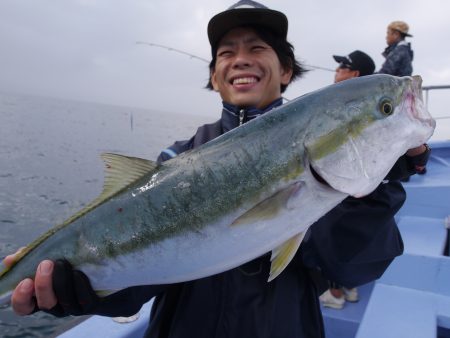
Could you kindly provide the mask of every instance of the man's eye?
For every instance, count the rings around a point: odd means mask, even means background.
[[[265,46],[261,45],[255,45],[257,46],[253,46],[252,48],[254,51],[258,51],[265,50],[266,48]]]
[[[233,53],[229,50],[222,50],[224,51],[219,51],[218,54],[219,57],[224,57],[229,56]]]

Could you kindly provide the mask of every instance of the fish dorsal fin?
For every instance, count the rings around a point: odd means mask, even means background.
[[[133,183],[140,179],[144,176],[156,170],[158,164],[152,161],[139,158],[110,153],[103,153],[101,156],[105,164],[105,179],[102,193],[83,209],[64,222],[61,226],[63,226],[75,220],[109,199],[119,192],[123,190]]]
[[[144,176],[155,170],[159,165],[155,162],[139,158],[110,153],[105,153],[101,155],[106,167],[105,172],[105,178],[103,191],[97,199],[104,199],[113,195]]]
[[[278,247],[272,250],[270,274],[268,280],[269,282],[276,278],[286,267],[292,259],[297,251],[304,237],[305,232],[301,232],[290,239]]]

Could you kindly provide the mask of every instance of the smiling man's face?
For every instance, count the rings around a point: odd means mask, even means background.
[[[288,84],[292,75],[292,70],[287,70],[283,69],[275,52],[270,46],[259,37],[253,29],[247,28],[236,28],[231,30],[223,37],[219,43],[217,51],[215,67],[211,74],[211,82],[214,89],[220,93],[223,101],[241,107],[255,107],[261,109],[266,107],[275,100],[281,97],[281,84]]]

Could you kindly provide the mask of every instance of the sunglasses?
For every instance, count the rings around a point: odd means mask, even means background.
[[[346,69],[353,70],[351,66],[347,64],[341,62],[339,65],[339,68],[344,69]]]

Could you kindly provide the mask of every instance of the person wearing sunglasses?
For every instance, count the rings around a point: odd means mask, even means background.
[[[369,75],[373,74],[375,69],[375,64],[371,57],[365,53],[359,50],[355,50],[346,56],[341,56],[333,55],[334,60],[339,63],[338,67],[336,69],[334,81],[335,83],[352,78],[357,77]]]

